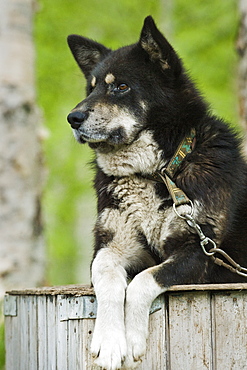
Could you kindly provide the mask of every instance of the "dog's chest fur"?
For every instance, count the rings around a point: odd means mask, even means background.
[[[113,151],[109,153],[97,153],[97,162],[99,166],[106,175],[111,176],[130,176],[137,173],[142,174],[151,174],[159,168],[161,160],[162,151],[158,147],[154,140],[150,131],[143,131],[140,135],[132,144],[124,146],[116,151]]]
[[[133,229],[137,226],[139,230],[145,230],[145,234],[149,234],[149,239],[151,239],[151,230],[155,232],[154,230],[159,229],[160,223],[163,216],[163,212],[159,211],[162,201],[155,190],[155,183],[147,180],[142,177],[135,175],[137,174],[141,175],[151,173],[159,167],[161,159],[161,152],[154,141],[150,132],[143,132],[141,136],[129,146],[124,147],[116,152],[112,152],[105,154],[98,154],[97,159],[97,163],[104,173],[109,176],[114,176],[113,180],[108,186],[107,192],[115,199],[118,206],[118,220],[122,222],[125,229],[129,223],[129,229]],[[121,229],[121,224],[117,227]]]
[[[144,236],[148,244],[154,248],[159,249],[158,247],[162,238],[162,227],[165,217],[165,212],[161,210],[162,200],[156,193],[154,184],[150,181],[145,181],[133,175],[120,178],[115,178],[108,186],[107,192],[111,193],[111,197],[113,197],[118,205],[117,207],[107,207],[102,210],[98,219],[98,226],[102,230],[114,234],[113,241],[107,245],[118,251],[126,260],[125,265],[126,267],[130,262],[133,266],[133,259],[136,259],[134,265],[138,264],[139,259],[147,259],[143,252],[145,245],[140,237],[141,235]]]
[[[157,184],[153,181],[139,175],[149,174],[158,169],[161,164],[161,152],[152,138],[151,133],[144,132],[140,138],[127,148],[124,148],[116,153],[98,154],[97,158],[97,162],[102,171],[108,176],[114,176],[111,182],[106,185],[105,193],[115,201],[110,203],[116,206],[107,206],[101,210],[97,223],[97,227],[107,233],[114,234],[113,242],[109,244],[126,257],[126,266],[132,261],[133,266],[133,258],[137,260],[144,257],[145,242],[162,260],[167,257],[165,251],[162,247],[169,236],[173,233],[175,229],[184,230],[184,223],[176,217],[171,206],[166,208],[165,203],[171,203],[170,198],[165,185],[161,185],[164,189],[162,196],[157,190]],[[143,244],[143,236],[145,240]]]
[[[164,220],[164,211],[161,210],[162,200],[157,194],[155,190],[155,184],[151,181],[146,181],[134,176],[132,177],[124,177],[118,180],[115,180],[111,186],[114,188],[113,192],[113,196],[119,200],[119,213],[124,222],[129,223],[131,228],[136,228],[144,233],[149,243],[159,241],[162,223]]]

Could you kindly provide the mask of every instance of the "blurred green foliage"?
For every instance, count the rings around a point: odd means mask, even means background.
[[[192,76],[212,106],[212,110],[217,114],[236,125],[238,124],[237,64],[237,55],[235,51],[235,45],[238,29],[238,15],[237,1],[233,0],[194,0],[190,3],[183,0],[175,0],[173,10],[173,37],[175,42],[175,46]]]
[[[71,55],[66,43],[67,34],[76,33],[96,40],[113,49],[138,40],[144,17],[150,14],[154,17],[159,27],[167,36],[184,61],[191,74],[217,113],[235,123],[237,122],[236,65],[237,60],[234,49],[234,44],[238,22],[237,5],[235,0],[195,0],[191,2],[184,0],[151,1],[147,0],[121,0],[117,1],[107,0],[76,0],[72,1],[56,0],[39,0],[39,10],[36,16],[35,29],[35,38],[37,57],[37,76],[38,102],[43,111],[45,124],[51,134],[44,144],[46,164],[49,171],[44,197],[45,226],[48,249],[47,281],[51,284],[65,284],[79,282],[87,282],[89,278],[88,266],[92,250],[92,241],[90,233],[95,217],[95,201],[91,185],[93,173],[88,164],[93,158],[92,152],[85,146],[77,144],[66,121],[67,114],[84,96],[84,79]]]

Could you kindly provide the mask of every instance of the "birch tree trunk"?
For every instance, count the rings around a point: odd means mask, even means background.
[[[237,43],[237,50],[240,56],[239,63],[239,87],[240,105],[239,103],[240,110],[240,114],[241,124],[245,131],[247,133],[247,1],[245,0],[239,0],[240,17],[241,23],[240,21],[239,33]],[[245,149],[246,154],[247,152],[247,134],[246,134]]]
[[[40,115],[35,102],[34,63],[34,50],[32,36],[32,19],[34,2],[30,0],[0,0],[0,298],[6,289],[18,288],[37,285],[43,281],[44,273],[44,243],[42,235],[42,227],[40,205],[42,186],[42,157],[40,141]]]

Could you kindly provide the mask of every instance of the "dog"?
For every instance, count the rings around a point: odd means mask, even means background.
[[[95,188],[98,199],[98,215],[94,231],[95,239],[95,249],[91,267],[93,284],[98,304],[97,317],[91,347],[96,365],[104,369],[113,370],[122,368],[135,369],[145,352],[148,333],[149,308],[153,300],[173,285],[184,284],[246,282],[246,269],[230,263],[222,254],[226,253],[239,264],[247,267],[247,166],[241,151],[241,140],[225,122],[213,115],[184,68],[181,60],[170,44],[158,29],[152,17],[148,16],[144,21],[140,37],[137,43],[113,51],[94,41],[77,35],[69,35],[68,43],[74,57],[87,80],[87,97],[74,108],[67,117],[78,143],[87,143],[95,152]]]

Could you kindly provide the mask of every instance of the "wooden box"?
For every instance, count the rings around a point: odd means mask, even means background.
[[[148,339],[146,356],[137,370],[201,370],[205,369],[220,370],[247,369],[247,284],[229,284],[213,285],[193,285],[171,287],[168,292],[158,298],[153,304],[150,314],[150,334]],[[92,289],[84,286],[67,286],[13,291],[6,293],[4,310],[6,330],[6,370],[85,370],[98,369],[93,365],[89,349],[97,310],[97,303]]]

